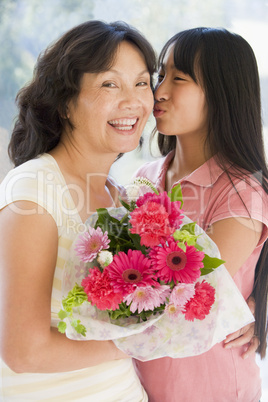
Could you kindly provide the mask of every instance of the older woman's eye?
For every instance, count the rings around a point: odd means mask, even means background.
[[[146,81],[143,81],[139,82],[135,85],[140,86],[148,86],[149,84],[150,83]]]
[[[116,84],[112,82],[105,82],[101,85],[104,87],[111,88],[116,88]]]

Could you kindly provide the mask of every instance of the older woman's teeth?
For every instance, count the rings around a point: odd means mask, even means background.
[[[132,129],[134,124],[136,123],[137,119],[120,119],[116,120],[112,120],[108,122],[111,125],[117,129],[124,131]]]

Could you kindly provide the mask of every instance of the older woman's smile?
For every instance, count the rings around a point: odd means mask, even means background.
[[[108,121],[108,125],[109,124],[116,129],[122,131],[133,131],[134,128],[139,119],[136,117],[134,118],[125,118],[112,120]]]

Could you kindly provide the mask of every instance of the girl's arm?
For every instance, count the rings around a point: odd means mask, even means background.
[[[222,258],[226,261],[225,266],[232,276],[234,275],[252,253],[259,241],[262,232],[263,226],[262,222],[246,218],[229,218],[217,222],[213,224],[207,233],[217,245],[220,251]],[[252,323],[229,335],[224,342],[226,348],[238,347],[243,345],[248,344],[247,349],[243,352],[242,356],[244,359],[256,351],[259,345],[259,339],[254,336],[254,323]],[[253,298],[249,298],[247,302],[253,314],[255,311],[255,302]]]
[[[58,332],[57,328],[51,328],[51,300],[52,286],[58,248],[58,233],[56,225],[52,217],[43,209],[31,202],[21,201],[10,205],[22,211],[18,213],[8,206],[0,212],[0,302],[1,306],[0,323],[0,345],[1,357],[14,372],[60,372],[76,370],[99,364],[111,360],[128,357],[117,349],[112,341],[75,341],[68,339],[65,335]]]
[[[261,236],[263,228],[262,222],[251,219],[238,217],[240,218],[229,218],[218,221],[211,226],[207,233],[217,245],[221,254],[222,259],[225,260],[225,267],[233,277],[239,269],[249,257],[257,246]]]

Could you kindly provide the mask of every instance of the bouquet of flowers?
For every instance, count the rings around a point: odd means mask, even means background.
[[[73,339],[113,339],[117,346],[130,355],[145,360],[166,356],[177,357],[202,353],[231,332],[252,321],[252,316],[245,302],[223,266],[216,246],[200,228],[184,216],[181,208],[183,203],[180,186],[176,186],[169,194],[165,192],[159,194],[150,182],[145,179],[138,178],[134,184],[140,188],[145,185],[151,190],[134,200],[129,197],[129,203],[122,201],[123,207],[112,210],[98,209],[94,225],[92,218],[85,232],[79,235],[73,246],[73,256],[68,262],[66,269],[70,276],[76,271],[80,274],[75,276],[80,282],[75,284],[62,301],[62,309],[59,313],[60,322],[57,329]],[[217,328],[208,337],[203,335],[192,343],[188,340],[190,347],[185,347],[185,339],[193,329],[200,333],[204,327],[195,328],[197,323],[202,321]],[[218,324],[218,312],[227,308],[223,301],[224,288],[229,294],[235,287],[227,313],[240,314],[240,321],[235,323],[223,313],[224,324]],[[214,273],[221,270],[221,279]],[[202,346],[197,350],[196,342]]]

